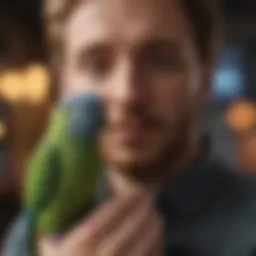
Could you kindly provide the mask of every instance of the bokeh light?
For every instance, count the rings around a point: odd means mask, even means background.
[[[7,103],[14,104],[19,102],[23,100],[24,95],[23,82],[22,73],[21,73],[17,71],[7,71],[3,73],[0,78],[0,93],[3,97],[5,99],[9,102]]]
[[[234,130],[239,133],[243,133],[251,130],[256,124],[256,109],[254,104],[248,101],[244,100],[234,102],[228,109],[227,114],[227,122],[230,127]]]
[[[50,91],[50,78],[48,70],[42,65],[38,64],[35,64],[28,67],[23,70],[17,70],[11,71],[13,70],[3,72],[0,77],[0,94],[9,104],[14,105],[21,102],[25,102],[29,103],[33,105],[40,105],[44,103],[48,99]]]
[[[47,69],[40,65],[33,65],[29,67],[25,70],[24,77],[24,89],[26,92],[26,98],[30,103],[34,104],[39,105],[45,102],[48,98],[50,91],[50,79],[49,74]]]

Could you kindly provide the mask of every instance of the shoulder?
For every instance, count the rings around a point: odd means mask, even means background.
[[[218,185],[217,189],[219,190],[219,194],[222,202],[226,202],[228,206],[234,209],[253,209],[256,214],[256,175],[248,174],[241,170],[237,169],[233,169],[220,162],[215,161],[212,166],[212,170],[218,181]]]

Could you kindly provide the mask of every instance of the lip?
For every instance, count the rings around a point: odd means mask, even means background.
[[[147,129],[146,129],[141,125],[126,125],[122,127],[121,127],[116,130],[116,135],[117,133],[118,137],[126,141],[137,141],[141,140],[145,138],[147,133]]]

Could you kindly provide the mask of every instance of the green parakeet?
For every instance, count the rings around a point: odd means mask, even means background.
[[[97,136],[103,121],[103,108],[99,97],[94,94],[82,94],[68,98],[60,104],[53,113],[47,130],[31,158],[29,162],[27,174],[25,181],[25,203],[24,210],[30,214],[31,218],[31,242],[37,235],[46,236],[50,236],[64,233],[84,216],[85,212],[92,206],[96,187],[104,167],[101,158],[97,143]]]

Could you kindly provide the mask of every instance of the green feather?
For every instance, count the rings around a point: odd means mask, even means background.
[[[32,213],[34,219],[33,224],[35,232],[30,232],[35,238],[36,234],[46,236],[50,236],[57,233],[63,233],[78,222],[85,213],[92,207],[94,195],[103,166],[97,145],[93,139],[89,138],[78,140],[70,137],[68,124],[72,113],[65,107],[54,112],[45,135],[42,139],[31,158],[28,168],[27,176],[25,186],[25,208]]]

